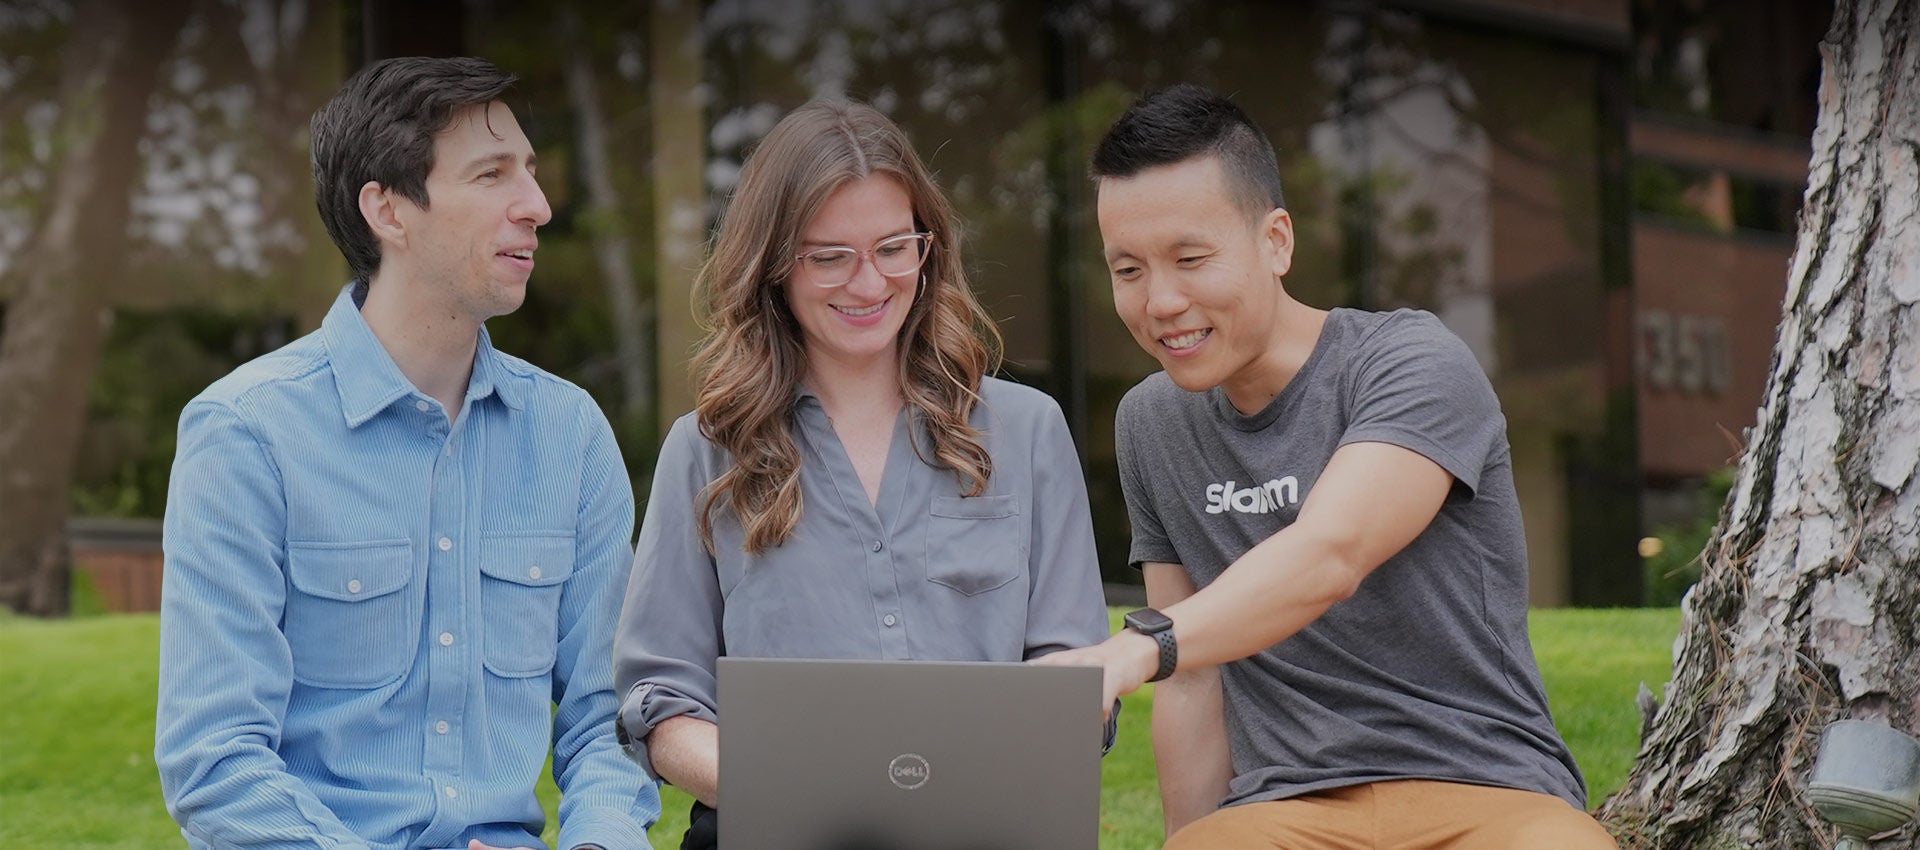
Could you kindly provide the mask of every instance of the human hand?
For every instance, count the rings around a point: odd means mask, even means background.
[[[537,848],[526,847],[514,848],[497,847],[485,843],[477,839],[471,839],[468,845],[468,850],[540,850]]]
[[[1118,697],[1135,691],[1159,669],[1159,647],[1154,639],[1128,628],[1094,646],[1057,652],[1034,659],[1030,663],[1046,666],[1075,666],[1098,667],[1103,670],[1103,688],[1101,702],[1104,717],[1110,717],[1113,705]]]

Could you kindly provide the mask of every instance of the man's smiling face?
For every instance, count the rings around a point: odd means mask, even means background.
[[[407,250],[415,255],[407,265],[420,274],[432,297],[445,299],[451,313],[480,321],[512,312],[523,302],[537,244],[536,228],[551,219],[551,210],[535,178],[535,156],[530,144],[507,105],[497,102],[463,108],[435,138],[434,163],[426,181],[428,206],[423,208],[399,199],[396,211],[407,227]]]
[[[1275,334],[1277,309],[1283,295],[1278,277],[1286,272],[1291,260],[1291,225],[1282,209],[1257,217],[1228,190],[1219,158],[1204,155],[1121,178],[1100,179],[1097,210],[1117,313],[1142,348],[1155,357],[1178,386],[1194,392],[1225,384],[1256,383]]]

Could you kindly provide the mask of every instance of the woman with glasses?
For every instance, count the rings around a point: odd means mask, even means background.
[[[715,670],[719,655],[808,658],[1015,661],[1101,641],[1108,633],[1084,485],[1074,445],[1058,406],[1044,393],[988,376],[997,366],[999,334],[968,289],[953,210],[897,126],[873,108],[852,102],[814,102],[785,116],[748,158],[697,286],[708,332],[693,360],[697,410],[674,423],[661,449],[616,641],[616,688],[622,699],[621,726],[643,766],[697,798],[684,847],[713,846],[718,777]]]

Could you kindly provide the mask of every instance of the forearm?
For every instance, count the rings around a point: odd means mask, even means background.
[[[220,634],[221,617],[203,601],[213,592],[196,570],[183,566],[168,573],[163,602],[155,755],[167,808],[188,834],[209,846],[223,848],[309,848],[318,843],[360,848],[363,844],[299,777],[293,776],[271,742],[280,738],[290,673],[284,666],[259,660],[286,657],[285,643],[275,646],[271,629],[225,630],[225,640],[207,641],[203,635]]]
[[[284,762],[268,745],[267,723],[249,722],[233,725],[221,718],[241,712],[240,703],[224,693],[195,686],[209,695],[198,700],[181,696],[182,688],[163,672],[156,757],[166,807],[188,835],[213,848],[311,848],[317,843],[346,848],[364,847],[364,842],[318,799],[303,781],[287,772]],[[162,670],[172,665],[163,657]]]
[[[317,801],[298,779],[266,763],[273,758],[244,759],[252,764],[223,764],[221,769],[187,783],[179,780],[180,775],[198,772],[196,765],[169,758],[165,769],[168,809],[187,834],[211,847],[256,850],[310,848],[318,841],[329,847],[364,848],[366,844]]]
[[[659,819],[660,809],[658,787],[643,773],[614,738],[610,711],[605,721],[592,726],[591,734],[558,736],[553,759],[554,779],[561,792],[559,808],[559,848],[591,844],[612,850],[646,846],[646,829]],[[578,748],[569,738],[586,737],[586,746]]]
[[[1206,588],[1162,611],[1174,621],[1179,650],[1179,670],[1207,668],[1248,657],[1280,642],[1314,622],[1333,605],[1351,596],[1369,570],[1351,559],[1339,546],[1317,537],[1298,526],[1279,532],[1251,549]]]
[[[284,544],[285,498],[267,450],[229,407],[197,400],[183,412],[166,516],[154,752],[165,805],[187,834],[204,845],[220,848],[364,847],[364,843],[319,798],[305,780],[290,773],[280,751],[293,683],[293,653],[281,625],[286,616],[288,562]]]
[[[626,586],[633,554],[630,542],[635,502],[611,430],[592,405],[583,399],[581,421],[589,428],[576,530],[576,568],[563,590],[554,681],[558,703],[554,718],[552,774],[560,791],[558,848],[593,846],[614,850],[647,846],[646,829],[659,818],[658,788],[626,754],[614,731],[620,702],[613,685],[612,641],[621,590]]]
[[[665,719],[653,729],[647,738],[648,753],[656,774],[710,807],[718,808],[718,761],[717,724],[685,715]]]
[[[1225,731],[1223,703],[1218,668],[1205,668],[1178,674],[1155,686],[1153,716],[1153,739],[1167,836],[1172,835],[1187,824],[1216,810],[1227,791],[1233,773]]]

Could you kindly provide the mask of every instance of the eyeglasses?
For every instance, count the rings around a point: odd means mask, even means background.
[[[859,250],[845,246],[824,247],[796,255],[798,262],[797,275],[804,281],[820,288],[837,288],[850,282],[857,273],[862,259],[870,260],[878,273],[888,278],[899,278],[913,275],[924,265],[933,244],[933,235],[927,231],[898,235],[879,241],[869,250]]]

